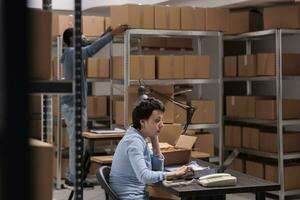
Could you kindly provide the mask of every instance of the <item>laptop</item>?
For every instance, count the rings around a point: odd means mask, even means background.
[[[226,159],[221,166],[214,168],[206,168],[208,169],[198,171],[193,174],[188,174],[181,177],[186,180],[197,179],[203,176],[216,173],[223,173],[233,161],[238,155],[239,153],[240,152],[236,149],[235,148],[232,152]]]

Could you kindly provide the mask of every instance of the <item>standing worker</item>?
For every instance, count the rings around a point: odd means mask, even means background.
[[[75,101],[74,103],[75,95],[66,95],[61,98],[61,106],[62,104],[61,112],[67,126],[69,137],[69,160],[68,167],[65,184],[70,186],[74,186],[75,180],[75,156],[76,152],[75,147],[76,142],[75,123]],[[67,46],[64,50],[63,54],[60,60],[63,65],[64,69],[64,74],[65,80],[73,80],[74,69],[75,51],[73,44],[74,42],[74,28],[69,28],[64,31],[63,36],[63,41]],[[82,48],[82,60],[86,59],[93,56],[107,44],[112,41],[113,37],[116,35],[121,34],[128,29],[128,25],[120,25],[114,29],[108,28],[103,35],[99,36],[101,37],[91,44]],[[87,121],[87,90],[86,69],[84,64],[82,64],[82,69],[81,71],[83,79],[82,84],[82,129],[85,130]],[[82,184],[86,187],[90,186],[85,180]]]

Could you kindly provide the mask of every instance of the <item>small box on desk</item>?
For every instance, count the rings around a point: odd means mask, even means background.
[[[166,165],[182,165],[187,164],[190,160],[191,154],[191,150],[197,138],[192,136],[180,135],[175,145],[175,147],[171,147],[167,149],[161,149],[161,151],[165,158],[164,163]]]

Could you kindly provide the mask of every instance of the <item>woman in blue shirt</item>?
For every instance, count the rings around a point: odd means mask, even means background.
[[[117,194],[120,199],[129,200],[140,200],[149,199],[146,190],[146,184],[156,183],[165,179],[172,179],[184,175],[191,168],[184,166],[178,170],[173,172],[163,172],[164,158],[160,151],[159,144],[158,135],[163,126],[163,114],[165,109],[161,101],[154,98],[149,98],[140,101],[134,109],[132,113],[133,126],[128,129],[125,135],[119,143],[116,149],[113,160],[110,175],[110,184],[115,193]],[[148,147],[146,139],[148,136],[151,140],[153,153]]]

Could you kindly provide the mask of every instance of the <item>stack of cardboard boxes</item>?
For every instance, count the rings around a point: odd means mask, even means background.
[[[232,56],[228,56],[224,57],[224,77],[245,77],[268,76],[276,76],[276,70],[275,53],[258,53],[260,54]],[[290,54],[282,54],[282,75],[286,75],[293,76],[300,75],[299,65],[300,61],[300,54],[293,53],[295,54],[288,53]]]

